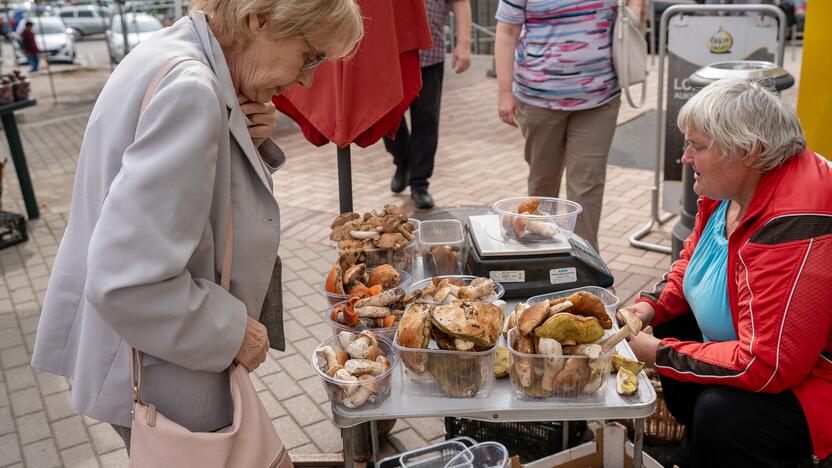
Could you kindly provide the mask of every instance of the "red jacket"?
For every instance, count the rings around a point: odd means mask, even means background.
[[[765,173],[759,182],[746,214],[728,240],[728,296],[738,340],[706,343],[684,342],[671,338],[661,340],[656,355],[656,367],[661,374],[681,381],[732,386],[754,392],[778,393],[791,388],[801,404],[811,433],[815,455],[822,459],[832,452],[832,165],[808,149],[776,169]],[[642,293],[638,301],[648,301],[656,310],[655,324],[691,312],[683,291],[683,279],[689,259],[708,220],[720,202],[702,197],[699,201],[699,210],[694,231],[685,242],[683,251],[669,272],[652,293]]]
[[[22,49],[25,54],[35,54],[40,52],[39,48],[38,48],[35,36],[31,29],[25,28],[20,35],[22,43]]]

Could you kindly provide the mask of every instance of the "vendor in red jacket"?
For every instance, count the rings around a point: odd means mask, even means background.
[[[777,96],[757,84],[726,79],[710,85],[691,98],[680,111],[677,124],[687,138],[682,162],[694,168],[694,189],[700,197],[695,227],[678,259],[652,293],[642,293],[636,304],[628,308],[656,328],[656,337],[640,334],[629,341],[637,357],[658,369],[669,410],[686,428],[692,466],[759,467],[789,466],[796,460],[827,457],[832,451],[832,167],[828,161],[808,150],[798,118]]]

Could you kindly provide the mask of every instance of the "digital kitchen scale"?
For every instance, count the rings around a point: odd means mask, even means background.
[[[493,279],[505,286],[505,298],[526,298],[537,295],[585,286],[611,287],[615,280],[602,258],[585,240],[574,234],[567,234],[562,231],[550,242],[523,242],[503,239],[497,214],[468,216],[466,227],[466,234],[469,250],[466,269],[469,274]]]

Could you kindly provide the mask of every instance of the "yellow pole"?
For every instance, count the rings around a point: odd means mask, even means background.
[[[803,51],[797,112],[807,138],[809,148],[832,160],[832,87],[829,82],[832,77],[832,60],[829,60],[828,49],[832,41],[832,28],[828,25],[832,24],[832,0],[816,0],[808,2],[803,44]]]

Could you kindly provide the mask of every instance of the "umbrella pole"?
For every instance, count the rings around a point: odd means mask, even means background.
[[[344,213],[353,211],[352,189],[351,172],[351,157],[350,146],[348,145],[342,148],[340,146],[337,151],[339,190],[340,213]]]

